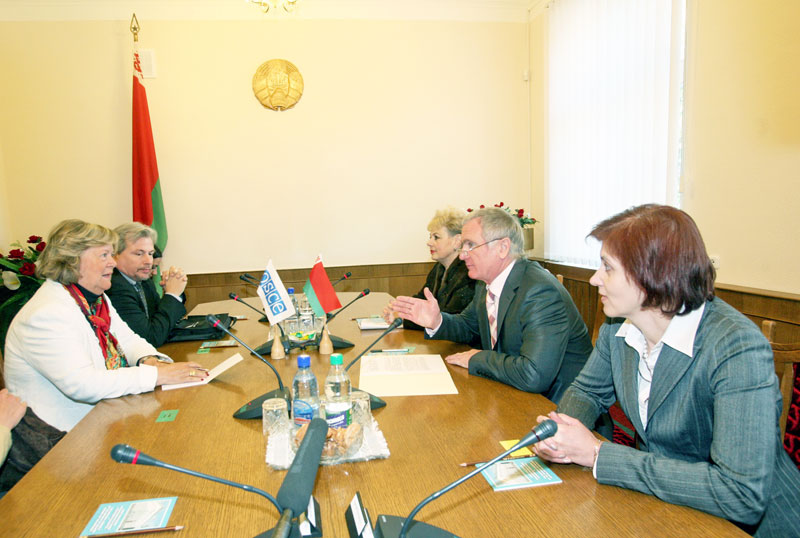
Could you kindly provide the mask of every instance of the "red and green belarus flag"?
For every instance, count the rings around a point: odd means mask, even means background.
[[[158,234],[157,247],[163,252],[166,246],[168,236],[153,138],[146,92],[141,80],[142,74],[138,51],[135,45],[134,54],[132,124],[132,173],[133,219],[155,229]]]
[[[323,317],[326,313],[342,307],[322,263],[321,255],[319,255],[315,261],[308,280],[304,285],[303,290],[309,303],[317,317]]]

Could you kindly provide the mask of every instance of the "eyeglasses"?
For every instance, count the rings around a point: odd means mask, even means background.
[[[460,254],[468,255],[474,250],[485,245],[486,245],[498,240],[497,238],[478,245],[474,245],[468,244],[469,242],[462,243],[461,247],[458,249]]]

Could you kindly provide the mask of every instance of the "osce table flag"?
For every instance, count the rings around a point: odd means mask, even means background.
[[[325,270],[322,263],[321,255],[319,255],[315,261],[310,274],[309,279],[304,285],[303,290],[309,303],[317,317],[324,317],[325,313],[341,307],[341,305]]]
[[[295,311],[293,304],[270,258],[267,267],[262,276],[257,292],[263,303],[264,309],[270,324],[273,325],[294,315]]]

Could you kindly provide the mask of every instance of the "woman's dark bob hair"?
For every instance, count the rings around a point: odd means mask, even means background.
[[[645,295],[642,307],[657,307],[666,315],[684,315],[696,309],[706,301],[714,298],[715,270],[707,253],[703,240],[693,219],[685,212],[670,206],[647,204],[629,209],[599,223],[589,235],[601,241],[607,253],[619,261],[630,280],[641,288]]]

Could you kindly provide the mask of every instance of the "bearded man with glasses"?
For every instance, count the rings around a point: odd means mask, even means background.
[[[461,314],[442,313],[432,293],[426,287],[424,299],[400,296],[391,303],[392,310],[401,318],[410,320],[426,329],[426,338],[441,339],[464,343],[480,342],[480,349],[473,349],[445,357],[448,363],[468,368],[470,374],[496,380],[527,392],[540,393],[557,404],[563,393],[583,367],[593,347],[586,327],[569,294],[553,275],[538,264],[523,257],[522,229],[515,218],[499,208],[487,208],[471,213],[463,223],[460,257],[466,264],[469,277],[477,281],[473,300]]]

